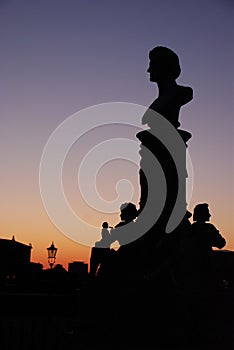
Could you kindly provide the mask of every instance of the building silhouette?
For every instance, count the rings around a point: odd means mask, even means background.
[[[86,278],[88,274],[88,264],[81,261],[74,261],[68,264],[68,271],[71,277],[75,278],[79,280],[82,280]]]
[[[73,261],[68,264],[68,272],[70,284],[71,288],[75,289],[77,288],[81,288],[87,280],[88,276],[88,264],[83,262],[84,261]]]
[[[22,278],[29,272],[30,266],[31,252],[32,246],[31,244],[27,245],[20,242],[16,241],[14,235],[11,239],[0,239],[0,274],[1,280],[10,279],[17,279]]]

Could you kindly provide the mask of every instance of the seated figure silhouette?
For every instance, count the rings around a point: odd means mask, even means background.
[[[118,229],[128,224],[133,223],[134,223],[134,221],[137,217],[138,212],[136,207],[134,203],[129,202],[127,202],[120,205],[120,217],[121,221],[117,224],[114,227],[111,231],[111,236],[112,242],[117,241],[119,242],[120,246],[124,246],[122,245],[127,241],[131,241],[130,233],[129,228],[130,226],[127,227],[128,231]]]
[[[100,265],[106,263],[104,262],[108,259],[110,252],[110,250],[111,238],[109,230],[109,226],[108,222],[103,222],[102,225],[101,235],[101,239],[99,241],[95,242],[95,244],[91,251],[90,264],[90,276],[94,277],[95,276],[97,275],[100,268]]]
[[[136,205],[130,202],[121,204],[120,209],[120,219],[122,220],[111,229],[111,239],[112,243],[118,242],[119,246],[118,250],[111,249],[110,259],[106,261],[106,266],[102,264],[101,274],[107,276],[107,270],[108,272],[108,277],[115,280],[120,279],[126,279],[130,274],[133,278],[136,265],[138,258],[138,248],[139,244],[134,240],[134,227],[136,220],[138,212]]]
[[[212,251],[212,246],[220,249],[224,247],[226,243],[225,239],[222,236],[212,223],[207,223],[210,219],[211,215],[209,211],[209,207],[207,203],[202,203],[204,204],[199,204],[195,206],[193,214],[193,219],[194,223],[193,223],[191,228],[192,234],[196,235],[198,239],[198,243],[200,242],[199,246],[209,255]]]
[[[95,243],[95,247],[102,248],[109,248],[110,246],[111,240],[111,236],[109,230],[109,226],[108,222],[104,222],[102,223],[101,240],[96,242]]]
[[[182,258],[180,262],[180,266],[182,274],[183,281],[181,281],[184,285],[185,288],[190,288],[194,290],[204,289],[214,287],[216,283],[215,278],[215,272],[213,266],[213,247],[216,248],[221,249],[226,245],[226,241],[214,225],[208,222],[210,219],[211,215],[209,211],[209,205],[206,203],[202,203],[195,206],[193,213],[193,221],[189,234],[184,239],[182,245]]]

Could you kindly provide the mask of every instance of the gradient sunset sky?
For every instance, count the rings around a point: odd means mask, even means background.
[[[0,238],[10,239],[14,235],[16,240],[26,244],[32,243],[32,261],[41,263],[47,268],[47,248],[53,240],[58,250],[57,262],[67,268],[67,263],[78,259],[89,263],[90,248],[79,244],[69,238],[52,223],[43,205],[39,184],[39,167],[45,145],[53,131],[64,121],[75,113],[90,106],[112,102],[125,102],[148,106],[157,97],[157,86],[148,80],[148,52],[155,46],[167,46],[179,55],[182,72],[177,81],[180,85],[192,86],[194,93],[194,99],[180,111],[181,127],[193,133],[188,148],[192,163],[194,176],[192,197],[188,207],[191,212],[197,203],[206,202],[210,204],[211,221],[220,231],[227,241],[226,249],[234,250],[234,219],[233,172],[234,146],[233,136],[234,86],[234,3],[230,0],[169,0],[119,1],[103,0],[95,1],[67,0],[0,0],[0,27],[1,63],[0,106],[1,126],[0,149],[1,158],[0,169],[1,202],[0,219]],[[118,223],[118,214],[111,216],[98,212],[91,216],[76,198],[77,184],[66,176],[64,185],[72,207],[87,220],[92,220],[97,227],[107,218],[111,225]],[[112,188],[119,178],[137,175],[137,168],[117,158],[103,173],[106,186],[103,196],[113,196]],[[69,156],[74,159],[87,152],[90,140],[97,142],[114,132],[104,128],[82,142],[87,146],[74,148]],[[139,193],[135,187],[133,201],[137,202]],[[76,170],[73,161],[70,170],[73,176]]]

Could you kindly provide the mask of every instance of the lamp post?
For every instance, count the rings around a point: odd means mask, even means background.
[[[56,259],[57,250],[58,250],[54,245],[53,241],[51,245],[51,246],[47,248],[48,254],[48,262],[49,264],[51,269],[52,269]]]

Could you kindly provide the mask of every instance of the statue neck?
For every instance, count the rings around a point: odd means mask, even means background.
[[[162,94],[169,91],[167,90],[177,86],[177,84],[175,80],[162,80],[164,81],[159,81],[157,82],[159,93],[160,94]]]

